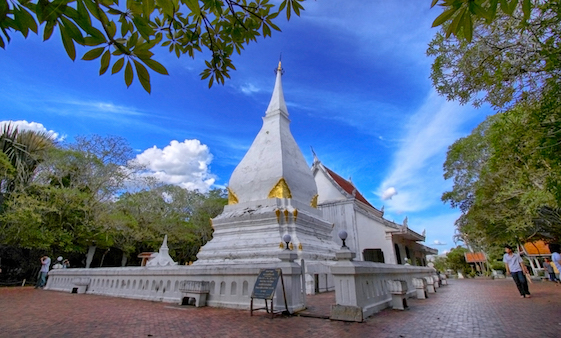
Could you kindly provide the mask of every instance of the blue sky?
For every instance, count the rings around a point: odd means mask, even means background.
[[[466,135],[491,112],[447,101],[434,92],[429,77],[432,60],[425,55],[427,44],[436,32],[430,25],[441,9],[430,9],[430,1],[346,1],[320,0],[304,2],[306,10],[288,23],[279,20],[283,33],[274,32],[272,38],[260,39],[233,60],[237,69],[224,86],[216,85],[210,89],[198,76],[204,67],[204,55],[198,55],[195,60],[158,51],[156,59],[168,68],[169,76],[152,73],[152,94],[147,94],[137,82],[127,89],[122,74],[98,76],[99,61],[71,61],[66,55],[57,33],[46,43],[34,35],[26,40],[16,37],[0,54],[0,121],[27,121],[21,125],[54,132],[61,138],[71,139],[75,136],[93,134],[122,136],[127,139],[138,155],[163,180],[189,188],[202,190],[226,185],[233,170],[248,149],[260,128],[274,85],[274,70],[282,52],[283,87],[291,121],[291,130],[308,162],[312,162],[311,146],[323,164],[346,178],[350,177],[360,192],[377,208],[385,207],[386,217],[399,223],[407,216],[409,227],[418,232],[426,231],[426,244],[443,251],[453,247],[454,221],[460,214],[441,202],[440,197],[452,184],[443,180],[442,168],[447,148],[458,138]],[[78,48],[78,60],[86,50]]]

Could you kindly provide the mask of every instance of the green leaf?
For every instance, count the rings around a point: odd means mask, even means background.
[[[45,26],[43,37],[44,42],[45,41],[49,39],[51,37],[53,30],[57,23],[56,21],[48,21]]]
[[[441,25],[449,19],[457,10],[456,8],[450,8],[439,15],[433,22],[432,27],[436,27]]]
[[[109,21],[107,24],[107,29],[109,36],[109,38],[114,38],[116,33],[117,28],[115,23],[113,22],[115,21]]]
[[[130,61],[127,61],[127,65],[126,65],[124,74],[125,82],[128,89],[132,83],[134,76],[132,68]]]
[[[84,24],[89,24],[87,25],[91,26],[91,20],[90,15],[88,11],[85,6],[84,2],[82,0],[78,0],[77,3],[77,11],[80,17],[81,18],[82,18]]]
[[[100,62],[100,68],[99,75],[103,75],[107,70],[110,64],[111,53],[108,49],[103,55]]]
[[[457,35],[458,31],[459,31],[459,27],[461,27],[460,23],[461,23],[465,13],[466,13],[466,8],[462,8],[460,13],[458,13],[456,17],[453,20],[446,32],[446,38],[447,38],[452,34]]]
[[[122,68],[124,64],[124,57],[121,58],[115,62],[112,68],[112,74],[114,74],[120,71]]]
[[[153,34],[153,30],[149,25],[148,21],[147,20],[143,18],[138,16],[134,16],[133,18],[133,22],[137,28],[138,31],[145,40],[149,40],[151,35]]]
[[[99,15],[97,6],[94,0],[83,0],[84,3],[91,14],[99,21],[100,19],[100,15]]]
[[[171,17],[175,16],[174,15],[175,10],[174,9],[174,5],[172,1],[168,0],[156,0],[156,4],[162,9],[163,13],[170,16]]]
[[[150,76],[148,72],[144,66],[139,62],[135,60],[133,60],[134,62],[138,78],[141,84],[145,90],[149,93],[151,93]]]
[[[157,72],[163,75],[169,75],[169,74],[165,67],[158,62],[154,60],[150,59],[144,59],[146,60],[142,60],[148,67]]]
[[[431,8],[435,6],[438,2],[440,0],[432,0],[431,7]]]
[[[468,42],[472,42],[473,32],[472,19],[470,14],[471,13],[467,12],[465,14],[463,30],[464,34],[464,36]]]
[[[523,0],[522,7],[524,15],[524,20],[526,20],[530,18],[531,12],[532,7],[531,0]]]
[[[65,17],[61,17],[61,22],[70,38],[80,44],[84,44],[84,39],[82,34],[79,28],[72,22],[66,18]]]
[[[3,39],[1,35],[0,37],[0,48],[5,49],[5,44]]]
[[[263,24],[263,35],[264,37],[271,36],[271,31],[269,27],[267,26],[269,25]]]
[[[14,15],[18,18],[16,18],[16,22],[20,21],[19,22],[20,25],[25,27],[26,34],[23,36],[27,37],[27,29],[31,30],[37,34],[37,24],[34,18],[33,17],[25,8],[22,7],[18,9],[20,10],[14,11]]]
[[[127,48],[131,49],[131,48],[137,44],[138,40],[138,32],[133,33],[128,39],[126,43]]]
[[[102,54],[105,49],[105,47],[100,47],[91,50],[87,52],[83,55],[82,60],[92,60],[97,58]]]
[[[126,35],[129,29],[129,23],[126,19],[121,22],[121,35],[124,36]]]
[[[63,45],[69,57],[74,61],[76,57],[76,53],[74,44],[74,40],[70,37],[65,26],[61,25],[59,25],[60,32]]]
[[[184,2],[194,15],[195,14],[200,14],[200,8],[198,0],[184,0]]]

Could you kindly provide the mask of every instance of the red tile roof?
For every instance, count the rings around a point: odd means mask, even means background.
[[[334,172],[328,168],[324,166],[329,175],[334,179],[334,180],[344,191],[353,196],[358,200],[374,208],[363,196],[354,186],[354,185]]]
[[[543,241],[539,240],[539,241],[532,242],[528,242],[524,244],[524,248],[527,254],[530,255],[547,255],[551,254],[551,253],[547,244]]]
[[[468,263],[485,262],[486,260],[486,259],[485,255],[481,252],[472,252],[474,253],[469,252],[467,253],[465,253],[466,262]]]

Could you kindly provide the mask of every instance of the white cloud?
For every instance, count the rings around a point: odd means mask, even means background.
[[[174,140],[167,146],[162,149],[160,149],[155,146],[146,150],[140,154],[136,156],[136,160],[139,164],[147,166],[148,171],[144,174],[153,176],[165,183],[177,185],[190,190],[198,190],[205,193],[214,183],[216,178],[210,171],[209,166],[213,157],[209,150],[208,146],[203,144],[198,140],[194,139],[181,142]]]
[[[59,134],[52,130],[48,130],[43,124],[35,122],[27,122],[26,120],[22,120],[14,121],[9,120],[7,121],[0,121],[0,128],[2,128],[6,125],[11,123],[14,127],[18,128],[20,131],[27,130],[38,132],[42,132],[46,133],[50,135],[52,139],[57,140],[64,140],[65,136],[59,138]]]
[[[418,111],[414,113],[405,127],[405,137],[401,140],[398,150],[394,153],[389,173],[378,189],[377,195],[381,196],[390,188],[396,189],[400,194],[392,198],[386,206],[386,210],[399,213],[404,212],[418,212],[440,203],[440,196],[449,187],[449,182],[444,181],[442,174],[442,166],[448,146],[465,133],[462,129],[465,123],[473,117],[475,110],[470,107],[461,106],[438,96],[433,90],[427,98],[424,104]]]
[[[240,87],[241,92],[247,95],[252,95],[250,94],[256,93],[261,91],[261,89],[251,83],[248,83],[241,86]]]
[[[434,240],[433,243],[433,245],[447,245],[447,243],[443,242],[442,242],[439,240]]]
[[[382,193],[382,199],[385,200],[392,199],[393,196],[398,194],[395,188],[393,187],[391,187],[387,189]]]

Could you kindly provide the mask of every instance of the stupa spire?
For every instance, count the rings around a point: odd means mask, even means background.
[[[282,68],[281,61],[279,60],[278,66],[275,70],[276,74],[276,80],[275,85],[271,99],[268,107],[266,111],[266,116],[270,116],[278,114],[282,114],[287,117],[288,116],[288,112],[283,94],[282,81],[281,79],[284,72]]]

